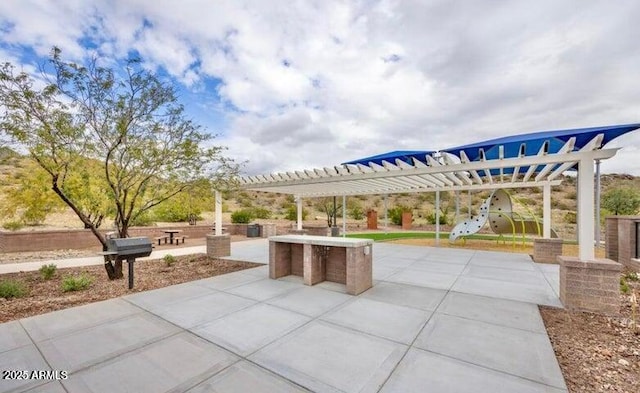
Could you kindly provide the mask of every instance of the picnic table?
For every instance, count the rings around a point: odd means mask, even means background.
[[[163,230],[163,232],[168,234],[169,236],[169,243],[172,244],[174,243],[174,236],[177,234],[182,232],[182,230],[169,229],[167,230]]]

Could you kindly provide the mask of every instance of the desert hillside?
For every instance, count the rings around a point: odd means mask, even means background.
[[[244,209],[261,211],[261,220],[286,222],[286,215],[294,204],[293,198],[287,195],[263,193],[241,190],[224,194],[224,222],[231,222],[231,213]],[[564,238],[575,238],[576,183],[574,177],[565,176],[561,185],[554,187],[552,191],[552,216],[553,228]],[[407,208],[413,212],[415,226],[427,226],[434,223],[435,193],[403,193],[387,196],[387,205],[389,209],[400,206]],[[4,148],[0,153],[0,205],[2,203],[8,190],[16,186],[20,179],[20,172],[28,163],[28,159]],[[372,209],[378,211],[378,217],[382,219],[384,207],[384,195],[361,195],[347,198],[348,223],[362,227],[366,225],[366,211]],[[542,216],[542,190],[538,188],[508,190],[512,198],[514,210],[524,216]],[[69,209],[61,208],[50,214],[38,225],[11,229],[24,230],[38,230],[56,228],[82,228],[81,223]],[[304,206],[307,213],[305,221],[317,225],[326,224],[325,207],[332,207],[332,199],[304,199]],[[640,177],[621,174],[605,174],[601,179],[603,194],[612,189],[625,187],[640,190]],[[475,214],[483,201],[490,195],[489,191],[467,193],[460,192],[459,221],[468,216],[469,199],[471,202],[471,214]],[[446,217],[447,224],[455,224],[455,193],[441,193],[441,215]],[[7,228],[5,224],[13,222],[17,219],[4,213],[0,215],[0,226]],[[202,211],[200,220],[213,222],[212,205],[210,211]],[[163,225],[163,222],[155,222],[151,225]],[[340,196],[337,200],[339,205],[343,202]],[[341,223],[341,209],[337,219]],[[603,216],[609,213],[603,210]]]

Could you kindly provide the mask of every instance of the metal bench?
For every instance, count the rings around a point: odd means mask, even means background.
[[[158,245],[161,245],[161,243],[164,239],[164,244],[167,244],[168,240],[169,237],[167,236],[160,236],[155,238],[156,242],[157,240]]]

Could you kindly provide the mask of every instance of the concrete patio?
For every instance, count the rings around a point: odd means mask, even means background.
[[[407,246],[377,243],[373,250],[374,287],[358,296],[346,296],[344,285],[324,282],[312,287],[302,285],[302,278],[290,276],[270,281],[266,266],[33,317],[0,325],[0,370],[56,370],[70,373],[66,381],[0,380],[1,392],[288,392],[301,391],[334,392],[566,392],[566,387],[536,305],[562,306],[558,299],[558,266],[534,264],[527,255],[454,249]],[[266,263],[269,257],[266,239],[232,243],[232,259]]]

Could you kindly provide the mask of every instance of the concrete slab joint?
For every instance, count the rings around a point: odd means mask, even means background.
[[[206,248],[207,256],[216,258],[219,257],[225,257],[231,255],[231,238],[229,234],[225,234],[221,235],[206,235]]]
[[[608,315],[614,315],[619,313],[620,306],[619,289],[619,281],[622,265],[608,259],[581,260],[576,257],[559,256],[558,260],[560,267],[560,299],[566,309],[591,312]]]

